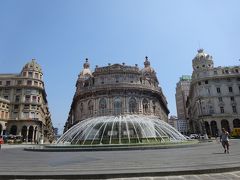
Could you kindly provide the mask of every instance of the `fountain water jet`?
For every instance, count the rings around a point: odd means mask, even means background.
[[[82,145],[100,145],[104,144],[108,145],[123,144],[156,144],[168,142],[173,143],[185,141],[186,139],[183,135],[167,123],[161,120],[157,116],[135,115],[124,115],[122,116],[102,116],[90,118],[84,120],[75,125],[67,131],[58,139],[57,144],[62,144],[66,143]]]

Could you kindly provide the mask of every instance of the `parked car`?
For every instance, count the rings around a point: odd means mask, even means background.
[[[187,140],[191,139],[189,136],[185,135],[183,135]]]
[[[192,139],[198,139],[199,137],[199,135],[197,134],[190,134],[189,138],[190,137]]]
[[[18,135],[9,135],[6,137],[7,143],[12,144],[17,143],[19,143],[17,144],[22,143],[22,136]]]
[[[4,141],[2,136],[0,136],[0,144],[4,144]]]

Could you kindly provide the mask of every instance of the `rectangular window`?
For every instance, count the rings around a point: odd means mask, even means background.
[[[208,80],[207,81],[206,79],[205,84],[208,84]]]
[[[11,81],[10,83],[10,81],[6,81],[6,86],[10,86]]]
[[[35,104],[37,101],[37,97],[36,96],[32,96],[32,100]]]
[[[34,86],[38,86],[38,82],[36,81],[34,81]]]
[[[214,75],[217,75],[218,74],[217,71],[214,71]]]
[[[33,73],[32,72],[28,72],[28,77],[32,78],[33,77]]]
[[[24,109],[26,110],[29,109],[29,105],[24,105]]]
[[[23,117],[25,118],[29,118],[29,112],[23,112]]]
[[[35,73],[35,78],[38,79],[39,78],[39,74],[37,73]]]
[[[233,91],[232,87],[229,87],[229,92],[233,92]]]
[[[222,97],[218,97],[219,102],[220,102],[224,101],[222,99]]]
[[[216,88],[217,92],[217,93],[221,93],[221,91],[219,87]]]
[[[6,88],[4,89],[4,93],[9,93],[10,91],[10,89]]]
[[[201,82],[198,82],[199,87],[201,84]]]
[[[22,83],[21,79],[20,81],[19,79],[17,82],[18,85],[21,85]]]
[[[3,96],[5,97],[3,98],[8,100],[9,98],[9,96]]]
[[[21,89],[16,89],[16,93],[18,94],[21,93]]]
[[[28,102],[26,103],[30,102],[30,95],[26,95],[25,98],[25,102]]]
[[[20,100],[20,96],[16,96],[15,98],[15,102],[19,102]]]
[[[231,101],[234,101],[234,97],[232,96],[230,97]]]
[[[23,72],[23,76],[26,77],[26,72]]]
[[[32,85],[32,81],[27,81],[27,85],[31,85],[30,86]]]
[[[233,113],[237,113],[237,111],[236,106],[232,106]]]
[[[14,110],[17,110],[19,107],[19,105],[14,105]]]
[[[2,85],[2,81],[0,81],[0,85]]]
[[[220,107],[220,112],[223,113],[224,113],[224,107]]]

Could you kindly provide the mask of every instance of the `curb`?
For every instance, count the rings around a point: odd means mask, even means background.
[[[213,173],[221,173],[234,171],[238,171],[240,170],[240,166],[238,167],[218,168],[209,169],[195,170],[174,171],[164,172],[150,172],[130,173],[123,173],[115,174],[117,173],[107,174],[73,174],[53,175],[0,175],[0,179],[2,180],[7,179],[99,179],[118,178],[124,178],[143,177],[150,177],[171,176],[190,175],[208,174]]]

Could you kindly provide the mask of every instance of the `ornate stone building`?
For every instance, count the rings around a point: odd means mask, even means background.
[[[240,66],[218,67],[214,67],[213,58],[201,49],[199,49],[197,54],[192,61],[193,70],[189,96],[187,104],[188,104],[189,113],[190,121],[190,125],[192,132],[201,133],[206,133],[211,136],[215,136],[219,134],[222,128],[224,128],[231,132],[233,128],[240,128]]]
[[[137,65],[133,66],[129,66],[124,64],[108,64],[108,66],[100,67],[96,66],[95,71],[91,72],[89,63],[87,59],[83,66],[84,68],[79,75],[76,85],[76,90],[71,107],[68,118],[65,125],[65,131],[77,123],[91,117],[115,115],[116,116],[126,114],[137,114],[156,115],[167,123],[169,111],[167,107],[167,101],[159,85],[155,70],[150,66],[150,62],[146,56],[144,64],[144,68],[140,69]]]
[[[0,97],[0,135],[2,135],[6,133],[6,126],[9,119],[9,109],[10,101],[6,99],[4,99]]]
[[[1,111],[0,121],[2,129],[1,133],[3,134],[22,135],[24,142],[36,142],[40,140],[43,134],[45,141],[53,141],[53,129],[50,112],[49,111],[46,97],[47,97],[44,87],[43,76],[42,70],[39,64],[33,59],[33,60],[25,65],[22,70],[19,74],[0,74],[0,113]]]

